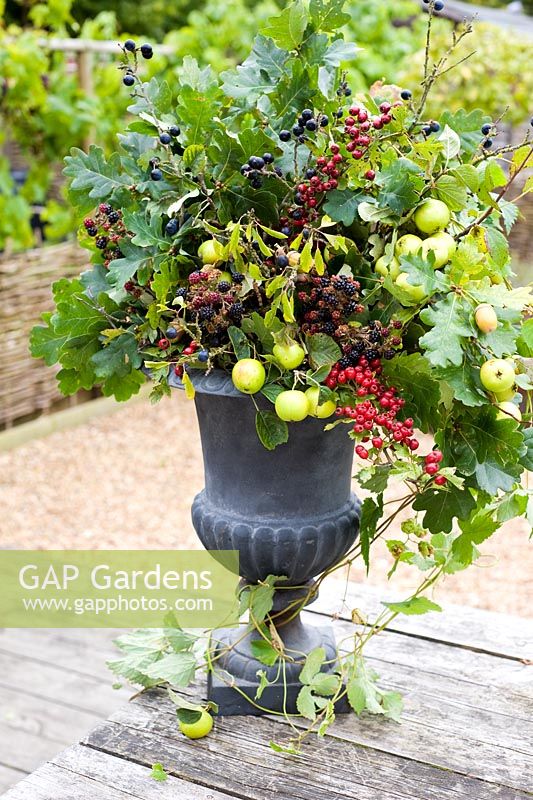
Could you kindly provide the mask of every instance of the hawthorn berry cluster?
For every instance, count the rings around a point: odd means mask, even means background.
[[[379,108],[381,114],[371,117],[366,109],[356,105],[350,106],[348,115],[344,119],[344,134],[347,139],[346,148],[354,160],[362,160],[373,141],[372,131],[379,131],[392,122],[393,118],[392,112],[393,108],[389,102],[382,102]],[[365,173],[365,178],[370,181],[374,180],[376,175],[374,170],[370,169]]]
[[[111,261],[115,259],[123,257],[118,244],[124,237],[127,232],[122,220],[122,214],[120,210],[116,210],[109,203],[103,203],[98,206],[97,212],[91,217],[84,218],[83,224],[87,234],[91,237],[95,237],[95,244],[98,249],[102,251],[103,261],[104,267],[108,268]]]
[[[316,131],[321,128],[326,128],[329,124],[329,117],[325,114],[318,114],[316,117],[312,109],[306,108],[301,113],[291,131],[286,129],[280,130],[279,137],[282,142],[289,142],[293,136],[299,144],[303,144],[306,140],[306,133],[311,133]]]
[[[243,164],[240,170],[242,175],[248,179],[252,188],[257,189],[261,188],[263,184],[263,176],[269,172],[268,168],[272,166],[275,160],[273,155],[267,152],[260,156],[251,156],[246,164]],[[274,167],[273,170],[279,176],[283,175],[280,167]]]
[[[349,276],[325,274],[321,276],[311,277],[311,292],[301,290],[297,296],[300,303],[299,311],[302,332],[307,334],[324,333],[339,338],[346,334],[346,323],[349,317],[356,313],[361,313],[365,309],[359,302],[360,283]]]
[[[149,60],[153,57],[153,48],[151,44],[145,43],[138,47],[133,39],[128,39],[122,44],[122,49],[125,55],[129,54],[133,54],[135,58],[135,65],[137,62],[137,54],[140,53],[144,59]],[[134,70],[128,65],[126,65],[126,71],[123,77],[124,86],[131,87],[135,84],[135,77]]]

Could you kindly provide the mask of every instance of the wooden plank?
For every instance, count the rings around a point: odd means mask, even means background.
[[[0,758],[3,764],[13,769],[28,773],[34,770],[38,766],[55,755],[66,746],[63,740],[54,741],[44,738],[40,735],[30,731],[17,729],[0,721],[0,731],[1,753]]]
[[[528,719],[514,720],[507,716],[477,709],[469,704],[449,701],[441,692],[440,684],[436,681],[431,689],[422,692],[415,686],[404,695],[405,707],[401,725],[388,722],[382,718],[366,715],[361,720],[350,714],[339,716],[338,722],[328,732],[333,736],[360,745],[386,751],[391,754],[429,764],[447,770],[520,789],[529,788],[523,785],[524,775],[533,774],[533,726]],[[152,694],[138,699],[140,703],[158,711],[168,711],[174,724],[173,709],[164,697],[158,698]],[[127,726],[128,715],[134,713],[135,703],[128,708],[120,709],[111,719]]]
[[[533,660],[533,620],[476,609],[448,604],[442,612],[418,616],[398,615],[388,630],[467,648],[473,650],[520,660]],[[325,614],[338,614],[341,618],[351,619],[351,609],[359,609],[367,619],[373,620],[383,609],[382,600],[405,599],[392,594],[389,589],[381,589],[353,583],[349,584],[344,607],[342,601],[345,594],[345,581],[332,580],[324,583],[317,600],[310,609],[316,613]]]
[[[106,660],[116,656],[117,652],[111,641],[117,637],[117,631],[112,629],[51,630],[47,629],[6,629],[0,633],[0,652],[14,655],[18,657],[31,659],[38,663],[57,664],[60,657],[63,667],[84,676],[96,678],[106,682],[110,681],[110,673],[105,664]]]
[[[101,715],[78,709],[74,710],[43,698],[36,699],[30,696],[3,687],[0,693],[0,722],[9,728],[36,734],[43,738],[56,742],[70,743],[77,740],[101,720]]]
[[[173,798],[185,798],[189,800],[226,800],[231,796],[172,776],[162,783],[150,778],[150,768],[93,749],[82,745],[74,745],[58,755],[50,766],[86,777],[101,784],[125,792],[129,795],[144,800],[173,800]],[[65,779],[59,772],[56,779]]]
[[[29,775],[4,795],[2,800],[73,800],[77,798],[84,800],[128,800],[131,795],[106,787],[101,784],[59,769],[47,764],[35,772]]]
[[[26,773],[0,764],[0,795],[6,792],[10,788],[24,777]]]
[[[448,800],[452,796],[458,800],[495,800],[525,800],[527,794],[509,788],[492,785],[468,775],[461,775],[368,747],[361,747],[341,738],[309,739],[305,746],[305,758],[287,756],[281,757],[270,749],[269,742],[283,740],[286,736],[278,722],[268,718],[220,718],[208,739],[191,742],[178,733],[174,715],[164,710],[159,701],[156,709],[133,703],[124,722],[117,717],[94,730],[87,739],[89,746],[147,765],[159,760],[173,774],[249,800],[271,800],[276,797],[294,800],[354,800],[374,800],[378,797],[428,800],[429,787],[432,800]]]
[[[91,712],[104,718],[121,703],[126,702],[133,693],[133,688],[125,688],[116,691],[112,687],[113,675],[109,672],[106,681],[102,679],[78,674],[61,666],[48,664],[0,652],[0,699],[3,689],[12,689],[32,697],[37,701],[41,699],[52,701],[67,708]],[[61,654],[58,652],[58,664],[61,664]]]

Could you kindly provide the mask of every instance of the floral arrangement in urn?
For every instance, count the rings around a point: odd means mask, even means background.
[[[57,379],[66,395],[95,386],[123,401],[138,391],[150,373],[154,401],[170,394],[172,385],[182,385],[189,396],[205,391],[205,376],[219,376],[253,415],[255,431],[243,425],[242,436],[260,442],[266,457],[289,451],[302,430],[315,431],[317,458],[331,435],[356,452],[357,483],[369,492],[352,527],[338,561],[339,569],[362,557],[368,566],[373,542],[388,535],[399,514],[403,520],[387,543],[393,573],[400,562],[422,571],[419,589],[405,601],[385,604],[383,612],[335,663],[320,645],[305,654],[295,706],[303,716],[327,726],[344,697],[354,710],[398,716],[399,698],[377,688],[362,659],[362,645],[399,613],[416,614],[439,609],[427,592],[440,577],[462,570],[478,557],[478,546],[510,518],[533,514],[533,496],[521,478],[533,465],[531,406],[533,335],[530,288],[514,286],[507,237],[518,216],[515,200],[533,188],[521,173],[533,166],[533,144],[530,133],[518,147],[498,146],[499,123],[479,111],[443,111],[438,119],[427,119],[424,107],[433,86],[453,65],[453,52],[469,29],[455,35],[448,51],[434,63],[429,57],[431,20],[443,3],[429,1],[428,45],[420,98],[415,102],[409,87],[375,85],[370,92],[353,95],[342,66],[357,56],[357,48],[337,33],[346,22],[342,0],[295,0],[261,28],[250,55],[240,66],[219,76],[186,57],[174,87],[156,78],[143,84],[137,63],[153,54],[150,45],[123,44],[122,81],[132,92],[132,118],[109,160],[95,145],[86,153],[76,150],[66,159],[72,201],[84,217],[79,241],[92,252],[93,267],[78,279],[54,284],[55,309],[32,333],[32,354],[61,367]],[[275,629],[277,574],[253,579],[246,596],[256,636],[252,654],[265,668],[249,701],[257,706],[277,664],[294,661]],[[396,504],[383,501],[387,485],[405,484]],[[114,670],[126,674],[122,661]]]

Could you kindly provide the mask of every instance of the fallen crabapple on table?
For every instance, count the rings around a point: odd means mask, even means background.
[[[92,253],[93,266],[78,279],[60,281],[53,287],[56,307],[32,333],[32,354],[62,366],[57,377],[65,395],[97,385],[120,401],[130,398],[151,375],[153,400],[169,395],[177,380],[193,398],[199,374],[227,376],[225,385],[252,406],[258,435],[266,454],[290,448],[301,425],[344,431],[355,445],[358,484],[371,493],[361,506],[359,539],[314,582],[362,557],[368,567],[373,541],[390,535],[391,577],[400,563],[421,571],[420,587],[406,601],[387,603],[373,621],[362,620],[332,660],[321,646],[304,655],[296,708],[322,734],[344,699],[352,709],[399,718],[401,699],[381,689],[363,658],[364,645],[397,615],[441,610],[426,594],[440,578],[467,568],[479,555],[478,546],[509,519],[524,515],[533,520],[533,496],[522,477],[533,465],[531,414],[533,323],[530,287],[515,287],[507,237],[519,214],[515,202],[533,187],[521,174],[533,166],[532,130],[517,147],[497,146],[499,127],[482,110],[449,112],[445,107],[438,119],[427,119],[424,107],[433,87],[452,65],[454,50],[470,29],[455,35],[447,53],[434,64],[429,55],[432,18],[443,3],[428,2],[428,45],[420,92],[384,84],[353,96],[341,64],[357,57],[357,49],[338,32],[347,19],[339,0],[294,1],[261,28],[251,53],[242,65],[219,76],[186,57],[173,87],[155,78],[144,84],[140,64],[154,52],[129,40],[123,47],[123,83],[132,89],[131,115],[114,153],[107,159],[98,147],[71,152],[64,172],[71,180],[71,199],[83,217],[79,242]],[[183,686],[202,665],[213,669],[212,656],[189,635],[175,636],[170,629],[151,639],[143,632],[142,658],[131,653],[134,634],[119,642],[125,657],[113,663],[114,672],[143,685]],[[270,575],[241,594],[255,632],[259,687],[249,702],[258,706],[270,683],[266,668],[277,667],[279,675],[295,661],[275,626],[274,591],[282,576]],[[184,724],[198,722],[205,711],[172,694]],[[395,503],[386,502],[385,491],[392,481],[406,489]],[[422,454],[418,431],[432,437],[434,444]],[[172,656],[176,674],[156,668]],[[304,734],[295,732],[288,749],[297,750]]]

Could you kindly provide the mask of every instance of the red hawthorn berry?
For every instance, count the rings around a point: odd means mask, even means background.
[[[431,475],[435,475],[439,470],[439,466],[435,463],[430,463],[426,464],[425,469],[426,474]]]
[[[349,116],[345,118],[344,124],[348,127],[352,127],[354,126],[356,122],[354,118],[350,116]]]
[[[371,122],[367,120],[361,124],[360,129],[360,130],[365,133],[371,130]]]
[[[183,366],[179,365],[175,365],[174,370],[175,375],[179,377],[182,377],[183,373]]]
[[[431,451],[426,457],[426,462],[431,463],[438,463],[443,460],[443,455],[441,451],[436,449],[436,450]]]
[[[360,160],[363,156],[364,155],[362,151],[358,149],[353,152],[353,158],[357,160]]]
[[[368,119],[368,114],[366,110],[362,109],[358,111],[358,120],[359,122],[364,124]]]
[[[334,143],[333,142],[330,146],[330,150],[333,154],[337,154],[340,152],[340,148],[338,144]],[[318,159],[317,162],[318,164]]]
[[[381,103],[379,107],[380,111],[385,114],[386,114],[390,111],[392,107],[390,103],[386,101],[382,103]]]
[[[434,481],[435,484],[439,486],[444,486],[447,482],[447,478],[443,475],[436,475]]]
[[[375,171],[372,169],[370,169],[366,171],[364,176],[367,180],[372,181],[375,179],[376,175]]]
[[[389,124],[392,120],[392,116],[389,114],[383,114],[381,117],[381,122],[385,125]]]
[[[407,444],[410,450],[414,450],[418,449],[419,445],[419,441],[415,439],[409,439],[408,441],[407,439]]]
[[[161,338],[158,342],[157,344],[160,350],[165,350],[169,348],[170,344],[169,340],[165,338]]]
[[[384,443],[382,438],[380,437],[374,437],[373,436],[372,441],[373,446],[377,449],[381,449],[382,448]]]

